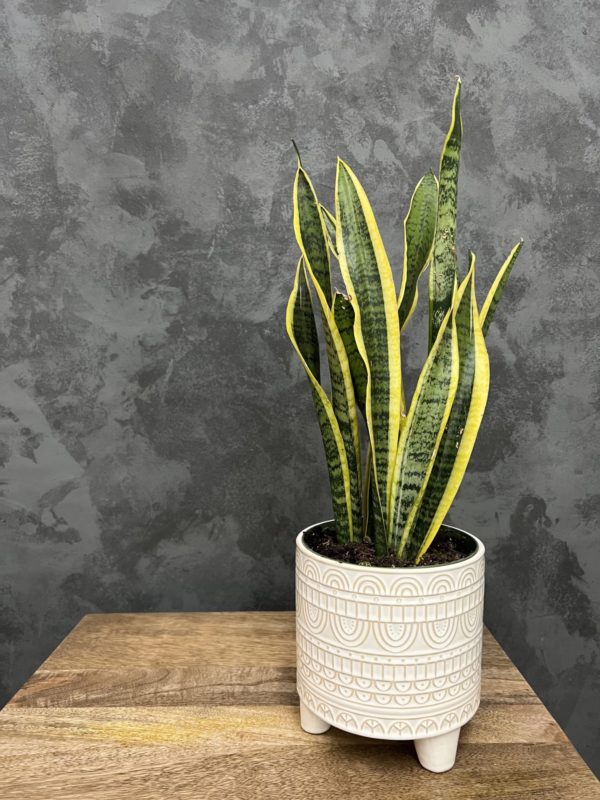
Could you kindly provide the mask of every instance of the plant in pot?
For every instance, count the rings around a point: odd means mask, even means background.
[[[463,477],[483,415],[489,384],[489,363],[484,338],[522,243],[515,244],[479,308],[475,292],[475,255],[470,252],[464,276],[460,275],[456,251],[456,201],[462,131],[459,79],[454,95],[450,127],[443,146],[437,178],[431,171],[417,183],[404,222],[404,255],[398,292],[369,200],[351,168],[338,158],[334,214],[321,205],[299,155],[294,187],[294,231],[301,252],[286,315],[287,331],[308,377],[326,454],[334,519],[308,527],[297,538],[296,581],[298,673],[301,725],[309,733],[323,733],[331,726],[364,736],[395,740],[413,739],[421,765],[435,772],[453,767],[461,727],[477,712],[480,694],[484,566],[484,546],[475,536],[443,523]],[[429,308],[428,354],[410,398],[403,383],[400,341],[418,300],[417,282],[428,266]],[[329,379],[329,391],[322,377],[318,326],[322,332]],[[339,269],[346,291],[332,291],[332,269]]]

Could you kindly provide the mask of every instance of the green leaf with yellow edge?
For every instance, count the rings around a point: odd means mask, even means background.
[[[460,100],[461,82],[458,78],[455,90],[450,127],[444,143],[440,161],[439,174],[439,186],[437,220],[429,278],[429,349],[436,340],[439,329],[452,303],[455,282],[458,278],[456,244],[457,193],[462,133],[462,123],[460,113]]]
[[[391,269],[369,201],[357,178],[347,164],[338,158],[335,195],[336,211],[336,240],[341,271],[355,315],[354,332],[357,347],[367,370],[367,385],[365,401],[365,413],[374,462],[373,478],[385,525],[387,519],[393,469],[396,455],[402,410],[401,399],[400,333],[397,310],[397,297]]]
[[[332,404],[319,381],[318,374],[318,339],[311,299],[302,258],[299,259],[293,288],[287,305],[286,328],[290,339],[298,355],[310,381],[315,407],[323,441],[328,469],[337,537],[341,541],[352,540],[354,534],[350,474],[344,442]]]
[[[332,297],[330,267],[330,256],[327,241],[327,233],[314,188],[307,173],[298,160],[298,164],[294,184],[294,212],[293,223],[297,241],[305,258],[305,262],[310,268],[325,298],[327,305],[331,307]]]
[[[418,279],[429,263],[432,252],[436,224],[438,193],[438,182],[434,174],[430,171],[418,182],[411,199],[409,209],[404,221],[404,250],[402,283],[398,298],[398,311],[401,330],[405,327],[416,306],[418,295]]]
[[[321,211],[326,230],[328,242],[330,248],[333,254],[337,257],[336,234],[336,221],[334,216],[328,211],[326,207],[321,204]]]
[[[363,359],[359,352],[354,335],[354,309],[348,297],[337,291],[334,295],[333,315],[347,354],[357,404],[364,417],[365,414],[367,379],[367,371]]]
[[[475,256],[471,252],[469,272],[464,282],[465,289],[456,311],[456,320],[459,356],[459,372],[458,385],[449,417],[411,534],[411,556],[417,555],[417,564],[435,537],[454,499],[465,473],[482,419],[487,399],[489,386],[489,363],[478,312],[475,291]]]
[[[299,162],[294,187],[294,227],[298,244],[303,255],[306,271],[314,287],[320,308],[331,382],[331,400],[344,442],[348,463],[353,511],[353,530],[360,531],[362,527],[360,440],[357,410],[351,371],[346,351],[331,308],[331,283],[329,275],[329,252],[321,208],[309,177]]]
[[[458,384],[459,372],[459,353],[455,312],[467,285],[463,283],[454,294],[455,304],[448,311],[420,375],[400,438],[394,476],[393,512],[391,522],[391,543],[399,557],[414,559],[412,531],[413,524],[429,479],[451,410]]]
[[[495,313],[496,308],[503,293],[506,284],[515,262],[523,245],[522,238],[513,248],[500,269],[489,291],[480,313],[481,324],[484,337],[488,330]]]

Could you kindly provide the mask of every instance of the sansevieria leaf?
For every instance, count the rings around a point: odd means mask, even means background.
[[[515,262],[521,249],[524,241],[520,240],[513,248],[500,269],[489,291],[480,313],[482,330],[485,337],[494,315],[495,311]]]
[[[294,185],[294,229],[301,255],[287,312],[287,329],[309,378],[328,463],[338,541],[347,542],[347,560],[360,559],[360,563],[419,564],[442,526],[466,471],[485,408],[489,385],[489,367],[485,338],[523,242],[516,244],[502,265],[479,311],[475,293],[475,256],[470,252],[467,276],[460,280],[457,253],[457,192],[462,141],[461,80],[456,79],[451,116],[436,175],[430,170],[415,186],[404,222],[404,251],[400,286],[398,292],[369,199],[353,170],[338,158],[333,207],[330,212],[320,201],[299,156]],[[414,313],[427,269],[429,304],[428,353],[411,398],[405,399],[401,357],[401,337]],[[324,340],[327,362],[321,379],[320,338]],[[358,416],[362,417],[368,434],[366,455],[360,439],[366,433]],[[351,540],[362,540],[361,548],[355,550]]]
[[[436,340],[439,329],[451,304],[455,282],[457,278],[456,228],[458,178],[462,135],[462,125],[460,113],[460,99],[461,83],[459,78],[455,90],[450,127],[446,137],[440,160],[438,205],[437,220],[429,278],[429,349]]]
[[[365,412],[367,381],[367,371],[363,359],[358,350],[354,334],[354,309],[349,299],[337,291],[334,296],[334,304],[333,311],[335,321],[347,354],[357,403],[364,417]]]
[[[374,459],[373,479],[382,510],[381,518],[386,524],[392,476],[398,441],[401,413],[401,373],[397,298],[390,266],[371,207],[363,188],[349,166],[338,158],[335,199],[336,205],[336,239],[341,270],[355,315],[354,326],[355,341],[367,371],[367,385],[365,405],[366,420]]]
[[[319,286],[328,306],[331,307],[332,297],[330,269],[330,259],[326,229],[314,189],[307,173],[298,162],[294,185],[294,215],[293,219],[296,238],[306,261]]]
[[[418,182],[411,199],[409,209],[404,221],[404,253],[402,282],[398,300],[398,311],[401,330],[405,327],[413,312],[418,298],[417,282],[426,267],[431,257],[436,224],[438,193],[438,182],[433,173],[429,172]]]
[[[320,205],[309,177],[299,162],[296,176],[294,198],[294,227],[298,244],[303,255],[306,271],[314,287],[320,307],[330,375],[332,404],[344,442],[349,471],[353,512],[353,529],[358,531],[362,529],[360,442],[357,411],[354,390],[348,357],[331,308],[331,284],[329,274],[329,255],[324,222]]]
[[[311,299],[301,256],[297,267],[294,285],[288,303],[286,317],[286,326],[288,334],[306,372],[310,382],[327,461],[336,529],[336,533],[339,541],[347,541],[353,539],[353,512],[349,468],[343,438],[330,400],[319,381],[318,340]]]
[[[469,272],[464,282],[465,287],[456,312],[456,320],[459,356],[459,378],[453,404],[411,535],[412,550],[419,560],[427,550],[438,531],[454,499],[466,470],[485,409],[489,385],[489,362],[480,324],[475,293],[475,256],[471,252]]]
[[[409,539],[413,520],[416,515],[423,492],[435,460],[436,455],[453,402],[459,375],[458,348],[455,316],[452,306],[448,311],[419,377],[399,442],[397,460],[395,465],[390,526],[390,544],[400,557],[411,557]]]
[[[337,257],[336,232],[336,223],[335,218],[322,204],[320,207],[324,222],[328,240],[328,243],[333,254]]]

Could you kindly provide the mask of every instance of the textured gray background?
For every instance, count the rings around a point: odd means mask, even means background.
[[[600,485],[597,469],[600,406],[599,331],[600,30],[595,2],[535,0],[370,0],[322,3],[315,0],[11,0],[0,7],[0,412],[1,448],[0,675],[6,699],[86,611],[287,608],[292,604],[293,539],[298,528],[329,513],[328,487],[307,385],[284,334],[283,315],[296,257],[291,228],[292,135],[297,139],[323,199],[330,203],[336,153],[348,158],[371,193],[391,257],[399,264],[402,218],[413,183],[436,161],[448,121],[454,73],[463,76],[465,140],[460,199],[462,256],[470,245],[479,255],[481,291],[520,234],[527,245],[489,338],[493,371],[493,393],[472,468],[451,517],[483,538],[489,551],[487,621],[593,767],[600,772]],[[408,339],[424,341],[424,316],[417,314]],[[420,349],[415,342],[410,363],[413,376]]]

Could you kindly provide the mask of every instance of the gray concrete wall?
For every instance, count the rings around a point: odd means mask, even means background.
[[[413,184],[439,157],[456,72],[463,76],[465,141],[460,198],[462,258],[470,246],[479,254],[481,291],[520,234],[527,244],[489,339],[494,379],[489,409],[470,473],[452,512],[453,521],[480,534],[489,549],[487,622],[594,768],[600,772],[600,484],[597,468],[600,412],[599,325],[600,28],[595,4],[577,0],[354,1],[321,3],[310,0],[5,0],[0,11],[0,409],[1,450],[0,674],[6,699],[86,611],[287,608],[292,606],[293,536],[301,526],[329,514],[327,479],[307,385],[284,334],[283,315],[296,257],[290,223],[294,135],[324,199],[331,198],[336,153],[353,164],[372,197],[390,255],[399,264],[402,216]],[[410,329],[412,375],[425,334],[421,312]]]

